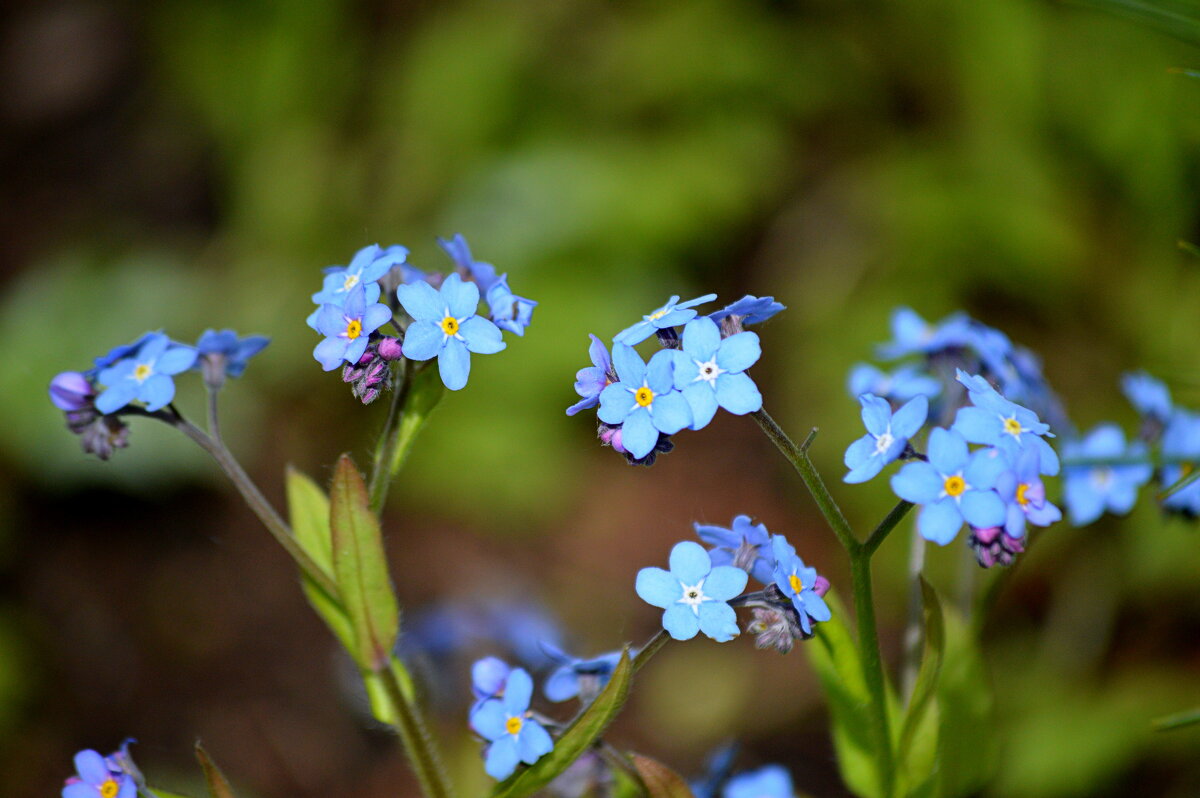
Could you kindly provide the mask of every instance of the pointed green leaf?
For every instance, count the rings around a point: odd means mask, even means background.
[[[337,463],[330,493],[330,520],[334,573],[344,607],[352,628],[354,644],[350,652],[363,670],[377,671],[387,666],[399,631],[399,607],[391,586],[378,519],[369,509],[367,491],[361,475],[348,455],[342,454]]]
[[[937,748],[939,795],[950,797],[974,794],[990,782],[998,762],[997,738],[992,720],[993,694],[980,647],[968,623],[951,607],[944,607],[945,645],[941,672],[936,691],[936,699],[939,730]]]
[[[539,790],[560,774],[593,745],[619,712],[627,697],[632,675],[632,666],[627,646],[607,685],[590,705],[578,716],[555,742],[554,749],[535,763],[498,784],[492,794],[493,798],[524,798]]]
[[[210,798],[234,798],[234,793],[223,773],[198,741],[195,745],[195,753],[204,774]]]
[[[298,470],[289,467],[286,476],[287,496],[290,526],[297,541],[314,562],[328,573],[333,573],[332,540],[330,525],[329,501],[324,492],[314,481]],[[344,648],[348,651],[354,650],[354,632],[349,618],[339,602],[330,596],[310,579],[302,575],[302,587],[310,604],[327,625]]]
[[[940,600],[933,588],[923,577],[919,577],[923,603],[924,629],[924,652],[912,695],[901,726],[897,760],[906,778],[911,782],[924,781],[936,765],[935,753],[938,730],[935,720],[926,721],[928,711],[931,707],[942,666],[945,643],[944,619]]]
[[[627,757],[644,785],[646,798],[696,798],[686,782],[678,773],[654,759],[631,752]]]

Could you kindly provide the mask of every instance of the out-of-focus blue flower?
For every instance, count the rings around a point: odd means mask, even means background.
[[[243,374],[249,359],[264,349],[271,342],[268,337],[254,335],[239,339],[235,331],[227,329],[219,331],[208,329],[198,339],[196,349],[198,353],[197,364],[204,360],[216,361],[219,357],[225,374],[230,377],[238,377]]]
[[[583,399],[566,409],[566,414],[572,416],[585,409],[597,406],[602,390],[617,379],[607,348],[597,336],[589,334],[592,342],[589,348],[589,353],[593,366],[579,370],[576,375],[575,391]]]
[[[968,453],[967,442],[958,432],[934,427],[929,438],[928,462],[910,462],[891,478],[892,489],[902,499],[923,506],[918,519],[918,529],[924,538],[944,546],[954,538],[964,521],[975,527],[1001,526],[1006,515],[1004,502],[992,488],[1008,464],[1002,452],[995,448]]]
[[[530,324],[533,308],[539,304],[535,301],[514,295],[509,288],[506,273],[495,280],[486,293],[486,300],[491,312],[491,320],[500,328],[521,336]]]
[[[544,651],[559,666],[551,673],[544,686],[544,694],[549,701],[559,702],[578,697],[585,701],[591,700],[608,682],[622,655],[622,651],[613,651],[588,660],[570,656],[558,648],[549,644],[543,644]],[[630,656],[636,656],[632,650]]]
[[[890,374],[868,364],[860,363],[853,367],[848,377],[847,384],[850,395],[856,398],[867,393],[903,402],[921,395],[932,400],[942,392],[941,383],[936,379],[927,375],[915,366],[903,366],[894,370]]]
[[[1046,424],[1040,421],[1036,413],[1004,398],[981,375],[969,375],[959,369],[958,379],[968,390],[969,397],[974,405],[959,409],[952,429],[962,435],[968,442],[999,447],[1015,460],[1022,448],[1034,448],[1038,453],[1042,473],[1053,476],[1059,472],[1059,460],[1055,451],[1042,436],[1055,437]]]
[[[1121,379],[1122,391],[1139,414],[1151,417],[1163,422],[1171,418],[1173,404],[1169,390],[1164,383],[1144,372],[1125,373]]]
[[[893,360],[912,354],[928,354],[949,348],[965,346],[970,342],[970,319],[964,314],[958,313],[944,319],[936,325],[929,324],[911,308],[899,307],[893,311],[891,318],[892,341],[879,347],[878,354],[882,359]]]
[[[728,317],[740,317],[741,325],[756,324],[766,321],[779,312],[787,308],[780,303],[775,301],[773,297],[756,297],[749,294],[720,310],[706,315],[716,323]]]
[[[661,624],[675,640],[688,640],[701,631],[707,636],[719,642],[729,641],[739,633],[735,611],[727,602],[740,594],[749,580],[746,571],[730,566],[713,566],[706,550],[696,542],[684,541],[674,545],[669,557],[670,571],[655,567],[642,568],[636,578],[636,592],[646,603],[665,609]]]
[[[995,492],[1007,503],[1004,531],[1012,538],[1024,537],[1026,521],[1037,526],[1045,527],[1060,520],[1062,516],[1061,511],[1053,504],[1046,500],[1045,489],[1039,475],[1038,452],[1033,449],[1023,449],[1019,454],[1013,467],[998,476]]]
[[[463,281],[457,273],[452,273],[443,282],[439,292],[424,281],[403,285],[396,290],[399,301],[413,320],[407,329],[403,345],[404,356],[420,362],[437,356],[440,375],[445,386],[451,390],[463,389],[468,379],[470,368],[470,353],[489,354],[498,352],[506,347],[498,327],[492,322],[477,315],[479,289],[475,283]]]
[[[95,390],[91,383],[84,374],[77,372],[63,372],[56,375],[52,380],[49,387],[49,393],[52,403],[60,409],[69,412],[76,412],[92,406]]]
[[[375,303],[379,298],[381,289],[378,282],[394,265],[405,262],[409,250],[396,244],[384,250],[377,244],[372,244],[357,251],[346,267],[334,266],[326,268],[322,290],[312,295],[312,301],[319,305],[331,304],[341,307],[356,287],[363,286],[366,303]]]
[[[928,401],[924,395],[913,398],[893,414],[889,403],[880,397],[869,394],[858,396],[862,407],[862,419],[868,434],[852,443],[845,452],[844,463],[850,471],[844,476],[844,481],[851,484],[867,481],[879,473],[885,465],[894,461],[905,451],[909,441],[924,425],[928,412]]]
[[[967,324],[965,345],[974,349],[985,369],[1002,379],[1013,372],[1010,359],[1013,349],[1011,340],[1002,332],[972,319]]]
[[[344,362],[354,364],[362,357],[369,344],[370,334],[392,319],[392,310],[382,303],[367,303],[364,285],[358,284],[350,291],[342,305],[326,304],[321,306],[317,319],[317,331],[326,337],[314,349],[313,355],[325,371],[333,370]]]
[[[439,238],[438,242],[455,263],[458,268],[473,279],[478,286],[481,295],[486,295],[496,281],[503,278],[497,278],[495,267],[489,263],[475,261],[465,238],[462,234],[457,233],[449,240]]]
[[[519,762],[532,764],[553,749],[553,740],[541,725],[530,717],[528,712],[533,690],[533,680],[524,669],[513,669],[507,680],[502,697],[487,699],[470,714],[470,727],[491,743],[486,753],[485,770],[493,779],[502,780],[514,772]]]
[[[1195,470],[1200,462],[1200,415],[1177,407],[1167,423],[1163,433],[1161,451],[1164,464],[1161,471],[1163,489],[1169,488]],[[1189,517],[1200,516],[1200,480],[1178,491],[1165,499],[1162,504],[1164,509],[1179,512]]]
[[[761,352],[758,336],[752,332],[742,332],[723,338],[715,322],[705,316],[688,323],[683,330],[681,350],[672,350],[674,361],[674,383],[687,401],[692,413],[691,429],[700,429],[710,422],[719,406],[736,415],[742,415],[761,409],[762,397],[754,382],[743,372],[759,359]]]
[[[673,295],[664,306],[644,316],[642,320],[623,330],[614,337],[614,342],[633,346],[647,339],[658,330],[685,324],[697,316],[697,311],[690,309],[695,306],[715,299],[717,294],[707,294],[701,297],[680,303],[678,295]]]
[[[1116,424],[1104,424],[1095,428],[1082,439],[1065,443],[1063,453],[1066,464],[1063,470],[1065,484],[1064,498],[1072,523],[1076,526],[1086,525],[1098,519],[1106,510],[1119,514],[1125,514],[1131,510],[1136,501],[1138,488],[1152,477],[1154,467],[1149,463],[1146,446],[1138,441],[1127,446],[1123,431]],[[1145,462],[1107,465],[1071,465],[1072,460],[1142,460]]]
[[[768,765],[758,769],[737,774],[728,781],[722,793],[722,798],[794,798],[794,791],[790,774],[782,765]]]
[[[173,343],[163,334],[155,333],[143,337],[141,347],[98,373],[97,381],[108,388],[95,400],[95,407],[103,414],[112,413],[134,401],[144,402],[146,411],[153,412],[169,404],[174,397],[175,387],[172,376],[189,369],[195,361],[197,353],[192,347]]]
[[[61,798],[136,798],[137,786],[131,774],[111,770],[104,757],[94,750],[86,749],[77,753],[73,759],[77,775],[68,779],[61,792]]]
[[[816,569],[807,567],[794,548],[783,535],[774,535],[771,540],[776,563],[773,574],[774,584],[792,603],[799,616],[800,623],[805,635],[812,635],[812,621],[823,622],[831,619],[831,611],[821,595],[816,592],[818,576]]]
[[[600,394],[599,419],[608,424],[622,424],[621,445],[637,458],[645,457],[658,443],[659,431],[670,436],[692,423],[692,415],[688,402],[674,387],[672,350],[657,351],[647,365],[632,347],[624,344],[614,343],[612,355],[618,382],[608,385]]]
[[[708,552],[713,566],[730,565],[746,571],[764,585],[772,583],[775,561],[769,533],[764,524],[753,524],[750,515],[738,515],[733,520],[731,528],[694,523],[695,531],[702,540],[715,547]]]

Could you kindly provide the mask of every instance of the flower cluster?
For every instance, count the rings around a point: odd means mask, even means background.
[[[712,293],[683,303],[677,296],[613,337],[611,356],[601,340],[593,335],[589,351],[593,365],[578,371],[575,389],[582,399],[566,409],[568,416],[598,405],[599,438],[635,464],[652,465],[658,452],[671,450],[670,436],[685,428],[698,430],[710,423],[719,408],[740,416],[762,408],[762,397],[746,370],[759,359],[761,352],[758,336],[743,326],[767,320],[785,308],[770,297],[748,297],[703,317],[694,308],[717,297]],[[645,361],[633,347],[655,335],[663,348]]]
[[[511,293],[506,274],[498,275],[491,264],[475,261],[462,234],[439,242],[454,263],[454,270],[446,275],[425,272],[407,264],[408,249],[395,244],[384,249],[376,244],[360,249],[346,266],[327,267],[322,289],[311,297],[318,306],[308,318],[307,323],[325,338],[314,348],[313,356],[327,372],[342,365],[344,381],[351,384],[354,395],[365,404],[373,401],[391,385],[391,363],[402,357],[418,363],[437,359],[440,377],[447,388],[457,391],[465,386],[470,373],[470,354],[493,354],[505,348],[501,329],[522,337],[537,303]],[[389,325],[396,335],[385,335],[382,330]],[[488,310],[480,314],[481,297]]]
[[[119,750],[106,757],[91,749],[79,751],[74,757],[75,775],[68,778],[61,792],[62,798],[135,798],[143,782],[140,772],[133,763],[128,751],[129,740]]]

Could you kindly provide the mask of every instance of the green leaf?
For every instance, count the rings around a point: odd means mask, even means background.
[[[393,726],[397,724],[398,719],[391,696],[388,692],[382,672],[360,670],[368,697],[373,716],[381,722]],[[408,671],[397,657],[391,656],[389,665],[394,673],[405,697],[411,702],[415,702],[415,686]]]
[[[678,773],[654,759],[631,752],[627,757],[644,785],[646,798],[696,798],[686,782]]]
[[[1164,731],[1176,729],[1198,724],[1200,724],[1200,707],[1190,710],[1155,719],[1153,723],[1154,728],[1159,731]]]
[[[1077,0],[1077,2],[1103,10],[1152,28],[1193,45],[1200,45],[1200,8],[1191,0]]]
[[[353,646],[348,650],[363,670],[377,671],[387,666],[399,631],[399,607],[391,586],[378,518],[369,510],[367,490],[361,475],[348,455],[342,454],[337,463],[330,493],[330,519],[334,572],[345,610],[353,630]]]
[[[936,691],[936,701],[939,726],[937,748],[939,795],[949,797],[973,794],[989,783],[998,763],[998,744],[995,725],[992,721],[993,693],[980,647],[965,619],[951,607],[944,607],[945,648],[941,672]]]
[[[329,573],[333,573],[332,537],[330,527],[329,501],[324,492],[314,481],[298,470],[289,467],[286,476],[286,483],[289,519],[296,541],[317,565]],[[302,588],[310,604],[347,651],[354,651],[354,631],[348,616],[340,603],[306,576],[302,576]]]
[[[185,795],[155,788],[145,787],[144,791],[148,793],[155,798],[191,798]]]
[[[607,685],[590,705],[578,716],[555,742],[554,749],[535,763],[498,784],[492,794],[493,798],[523,798],[536,792],[560,774],[593,745],[619,712],[627,697],[632,675],[632,666],[627,646]]]
[[[223,773],[198,741],[195,746],[195,754],[203,770],[210,798],[234,798],[234,793]]]
[[[937,724],[928,711],[931,707],[942,666],[945,646],[945,627],[941,603],[935,591],[923,577],[919,577],[923,603],[924,627],[924,652],[915,684],[901,727],[897,757],[902,773],[908,781],[925,781],[936,766],[935,750],[938,733]]]
[[[815,640],[806,643],[804,649],[821,683],[830,707],[833,740],[842,778],[850,790],[863,798],[883,798],[883,791],[876,768],[869,710],[871,698],[865,679],[856,643],[844,620],[848,615],[832,591],[824,597],[832,612],[832,619],[815,626]]]

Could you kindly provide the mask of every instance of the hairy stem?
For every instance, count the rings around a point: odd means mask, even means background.
[[[379,672],[395,712],[396,720],[395,727],[399,733],[403,747],[416,774],[425,798],[451,798],[453,792],[444,766],[440,759],[436,746],[419,709],[405,694],[391,665],[386,665]]]
[[[851,558],[852,592],[857,620],[859,648],[864,677],[870,694],[871,730],[876,756],[875,760],[883,795],[888,796],[892,794],[895,769],[888,715],[886,682],[879,645],[873,601],[870,568],[870,554],[856,552]]]
[[[396,448],[399,442],[396,433],[397,425],[402,416],[409,392],[410,382],[408,378],[408,358],[401,358],[397,365],[392,399],[386,420],[377,445],[369,485],[370,508],[377,515],[381,513],[394,475],[392,466],[396,456]]]

